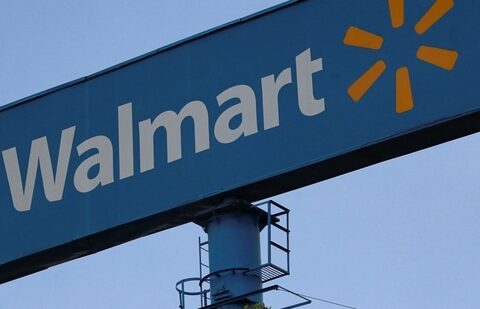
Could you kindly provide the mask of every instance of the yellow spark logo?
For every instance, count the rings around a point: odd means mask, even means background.
[[[449,71],[453,70],[458,57],[458,52],[441,48],[422,45],[418,48],[416,56],[418,59]],[[414,108],[414,103],[408,67],[404,66],[396,70],[396,113],[402,113],[409,111]],[[349,87],[347,92],[352,99],[356,102],[360,100],[386,70],[386,63],[380,59],[372,66]],[[361,29],[356,27],[350,26],[343,40],[345,45],[374,50],[380,50],[383,44],[383,37]],[[415,25],[415,31],[419,36],[426,32],[441,19],[444,15],[454,7],[454,0],[436,0],[435,2]],[[388,0],[392,27],[399,28],[403,26],[404,22],[404,0]]]

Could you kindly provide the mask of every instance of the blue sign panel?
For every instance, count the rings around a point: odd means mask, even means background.
[[[290,190],[451,139],[479,131],[480,96],[476,88],[480,70],[480,45],[476,37],[480,15],[478,3],[473,0],[374,0],[364,1],[344,0],[292,2],[162,49],[107,70],[6,106],[0,111],[0,281],[4,281],[147,234],[190,221],[226,196],[233,195],[252,201]]]

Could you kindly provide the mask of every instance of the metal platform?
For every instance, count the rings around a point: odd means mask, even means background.
[[[246,300],[253,295],[257,295],[276,290],[280,290],[285,291],[301,298],[301,302],[297,304],[285,307],[286,309],[299,307],[312,302],[306,298],[281,287],[276,285],[267,288],[263,288],[241,295],[232,295],[228,289],[217,291],[213,294],[210,288],[211,281],[224,276],[232,275],[232,271],[235,275],[254,276],[260,278],[262,283],[268,282],[289,275],[290,273],[290,248],[289,209],[273,201],[269,200],[255,205],[250,206],[251,211],[258,212],[261,216],[260,227],[262,238],[265,242],[261,246],[264,253],[264,259],[260,266],[252,269],[246,268],[237,268],[223,269],[213,272],[210,271],[208,259],[209,253],[209,242],[199,239],[198,243],[199,247],[198,251],[199,261],[199,277],[186,279],[182,280],[177,283],[177,289],[180,299],[180,309],[186,309],[185,296],[200,296],[201,309],[212,309],[224,305]],[[199,286],[199,290],[195,292],[185,291],[185,283],[196,280]],[[281,259],[281,263],[278,263],[277,259]],[[204,218],[208,218],[208,213]]]

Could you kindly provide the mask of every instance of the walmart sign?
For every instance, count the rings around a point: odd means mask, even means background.
[[[343,0],[327,1],[292,1],[268,11],[151,53],[115,67],[6,106],[0,113],[0,282],[8,280],[157,231],[191,221],[220,202],[224,197],[234,195],[252,201],[290,190],[388,159],[472,133],[480,130],[480,96],[476,90],[480,66],[480,45],[474,35],[480,19],[480,11],[473,0],[457,2],[450,0]]]
[[[61,130],[56,165],[54,170],[47,135],[32,141],[26,169],[26,176],[23,180],[16,147],[2,151],[3,160],[14,208],[19,212],[30,211],[32,206],[32,200],[37,181],[37,173],[39,169],[46,201],[55,202],[63,199],[67,174],[72,175],[74,188],[80,193],[88,193],[99,187],[113,184],[115,180],[116,166],[118,166],[118,181],[135,176],[135,161],[139,162],[139,172],[144,173],[154,169],[155,163],[156,136],[156,132],[164,128],[165,136],[164,146],[166,154],[166,164],[182,159],[182,123],[190,119],[193,125],[193,147],[196,154],[210,149],[210,135],[214,136],[218,144],[231,144],[242,138],[259,132],[256,94],[253,88],[247,85],[235,85],[223,91],[214,98],[219,108],[233,102],[230,107],[224,108],[216,120],[212,122],[212,132],[210,132],[210,114],[207,106],[202,100],[194,100],[184,105],[178,113],[172,110],[164,111],[152,118],[145,119],[135,124],[139,135],[134,137],[133,114],[133,102],[127,103],[118,107],[118,126],[116,146],[108,136],[98,135],[85,140],[75,147],[80,162],[75,171],[69,172],[73,145],[77,124]],[[314,116],[325,110],[324,99],[314,99],[312,75],[322,70],[322,59],[312,60],[309,48],[296,57],[296,76],[298,92],[298,107],[303,115]],[[263,130],[275,128],[280,125],[279,108],[279,93],[281,89],[292,82],[292,68],[286,68],[277,79],[274,74],[261,78],[262,89]],[[239,116],[239,123],[232,129],[229,125]],[[138,159],[135,158],[134,148],[138,149]],[[115,149],[118,153],[114,157]]]

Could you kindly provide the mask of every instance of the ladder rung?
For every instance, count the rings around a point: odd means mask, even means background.
[[[274,214],[271,215],[275,217],[276,217],[290,213],[287,211],[282,211]]]
[[[273,241],[270,241],[271,244],[279,249],[284,251],[288,253],[290,253],[290,250],[284,247]]]
[[[286,228],[274,222],[272,222],[272,225],[287,233],[291,232]]]

